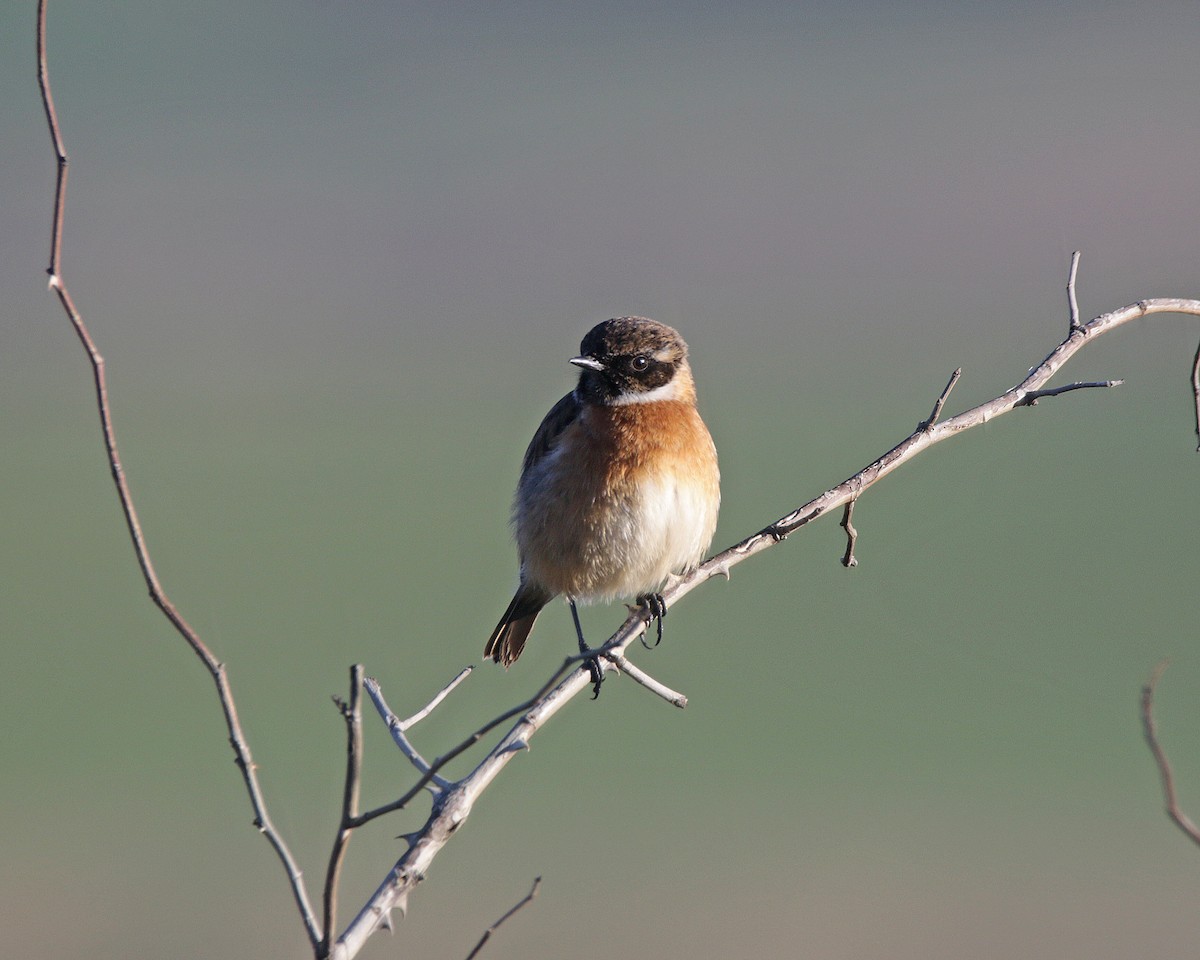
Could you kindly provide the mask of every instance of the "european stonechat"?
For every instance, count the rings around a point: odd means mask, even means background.
[[[507,666],[517,660],[541,609],[555,596],[564,594],[572,612],[581,651],[587,652],[575,605],[630,596],[647,605],[660,633],[665,607],[659,592],[671,577],[697,566],[712,541],[720,503],[719,474],[715,445],[695,406],[696,394],[684,340],[673,328],[646,318],[626,317],[600,322],[581,340],[580,355],[568,361],[581,369],[577,387],[561,399],[544,418],[527,449],[512,508],[520,566],[520,586],[485,646],[485,656]],[[588,664],[598,694],[602,671],[594,659]]]

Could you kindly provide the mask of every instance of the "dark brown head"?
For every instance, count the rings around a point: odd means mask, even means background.
[[[694,400],[694,389],[687,359],[687,345],[677,331],[667,325],[642,317],[622,317],[602,322],[593,328],[581,341],[581,355],[571,359],[571,363],[582,368],[576,394],[582,402],[605,405],[619,405],[667,400]]]

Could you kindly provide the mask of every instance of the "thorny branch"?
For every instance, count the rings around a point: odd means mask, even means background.
[[[1079,326],[1018,384],[996,397],[946,420],[938,421],[946,398],[958,379],[957,371],[943,390],[929,419],[921,422],[908,438],[846,480],[756,533],[710,558],[695,570],[663,589],[663,599],[671,606],[710,578],[729,575],[730,568],[778,543],[828,511],[855,502],[870,487],[927,448],[1020,407],[1033,405],[1036,400],[1088,387],[1113,387],[1121,381],[1070,384],[1061,388],[1045,389],[1045,385],[1086,343],[1133,320],[1155,313],[1181,313],[1200,317],[1200,300],[1161,299],[1140,301]],[[523,716],[472,772],[435,798],[434,808],[425,827],[408,838],[410,846],[338,942],[334,957],[353,957],[371,932],[384,924],[393,909],[404,907],[411,892],[442,845],[469,815],[472,805],[488,784],[554,713],[589,685],[587,668],[575,668],[553,687],[522,706]],[[600,648],[602,669],[610,670],[623,661],[625,647],[644,632],[647,625],[639,611],[633,611],[619,630]],[[579,659],[570,656],[551,684]],[[858,537],[851,524],[847,536]]]
[[[39,0],[37,28],[38,78],[58,167],[49,266],[50,283],[91,362],[98,413],[108,461],[128,530],[150,597],[208,670],[214,681],[238,767],[241,771],[259,830],[266,836],[283,866],[315,956],[347,959],[356,955],[372,932],[389,925],[392,911],[405,909],[410,891],[423,879],[434,857],[469,816],[475,802],[511,759],[527,747],[531,738],[568,702],[591,685],[588,670],[570,656],[534,696],[492,720],[434,761],[425,761],[408,740],[406,730],[428,714],[466,676],[464,671],[428,705],[404,722],[395,719],[375,681],[362,681],[362,667],[353,667],[350,701],[338,703],[347,727],[347,763],[341,819],[327,870],[322,931],[309,903],[298,865],[268,816],[253,759],[240,725],[226,671],[168,599],[154,570],[118,452],[107,391],[104,362],[66,287],[62,272],[62,237],[69,162],[56,113],[47,71],[45,30],[47,0]],[[1120,381],[1077,383],[1050,389],[1045,385],[1086,343],[1135,319],[1162,312],[1200,316],[1200,301],[1189,299],[1145,299],[1080,324],[1075,285],[1079,255],[1072,256],[1068,293],[1071,319],[1068,336],[1019,383],[998,397],[941,421],[944,404],[962,372],[957,370],[938,398],[929,418],[904,440],[846,480],[717,555],[663,590],[664,602],[673,604],[716,575],[728,577],[732,567],[776,544],[840,505],[845,507],[843,522],[849,542],[844,562],[852,566],[857,532],[850,522],[853,504],[873,485],[929,447],[1019,407],[1079,389],[1116,386]],[[409,802],[425,789],[434,797],[429,816],[423,828],[405,836],[407,848],[360,912],[336,940],[337,886],[350,831]],[[396,801],[364,813],[357,812],[362,760],[361,685],[365,687],[401,749],[419,773],[417,784]],[[687,699],[637,668],[624,657],[625,647],[644,632],[648,624],[638,609],[599,650],[602,670],[619,669],[667,700],[681,707]],[[1200,833],[1178,809],[1169,767],[1156,739],[1151,711],[1152,681],[1143,699],[1147,738],[1159,763],[1173,819],[1200,844]],[[470,773],[456,781],[439,775],[446,764],[515,716],[517,720]],[[1200,437],[1200,349],[1192,373]],[[502,920],[533,898],[537,883],[529,896]]]

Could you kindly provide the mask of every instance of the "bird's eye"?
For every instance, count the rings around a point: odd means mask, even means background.
[[[632,369],[638,372],[646,370],[649,365],[649,360],[646,356],[638,355],[631,360]]]

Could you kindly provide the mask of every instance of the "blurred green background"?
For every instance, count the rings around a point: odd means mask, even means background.
[[[1083,249],[1078,295],[1086,317],[1150,296],[1200,296],[1200,71],[1194,2],[609,4],[305,2],[50,4],[51,73],[71,160],[64,274],[107,359],[121,451],[158,569],[170,596],[228,666],[272,811],[317,891],[339,801],[344,730],[328,700],[362,661],[400,713],[415,709],[480,651],[516,580],[506,513],[522,450],[542,414],[573,382],[567,359],[592,323],[636,312],[676,325],[691,343],[703,409],[722,455],[724,506],[716,546],[736,541],[870,462],[924,418],[952,368],[965,367],[948,413],[1005,390],[1065,334],[1069,252]],[[665,644],[639,661],[692,700],[677,712],[623,679],[572,705],[506,771],[438,861],[395,936],[374,939],[364,957],[457,957],[542,874],[542,896],[489,944],[488,957],[1108,958],[1193,956],[1200,936],[1200,853],[1167,823],[1136,711],[1139,684],[1169,655],[1158,714],[1187,802],[1200,814],[1200,657],[1196,650],[1198,470],[1188,384],[1196,321],[1158,316],[1094,343],[1066,369],[1067,379],[1126,377],[1121,390],[1073,394],[1009,416],[929,452],[869,493],[856,512],[861,567],[845,572],[834,517],[692,595],[670,615]],[[1,743],[0,928],[14,957],[299,957],[307,953],[281,870],[255,829],[207,675],[146,599],[104,463],[85,360],[44,280],[54,169],[35,84],[33,2],[0,6],[4,223],[0,236]],[[416,733],[430,755],[539,686],[572,643],[566,608],[553,607],[513,671],[484,667]],[[344,905],[362,903],[426,813],[423,807],[372,828],[352,843]],[[365,803],[392,798],[412,776],[370,721]],[[621,608],[588,609],[584,625],[598,638],[621,621]]]

